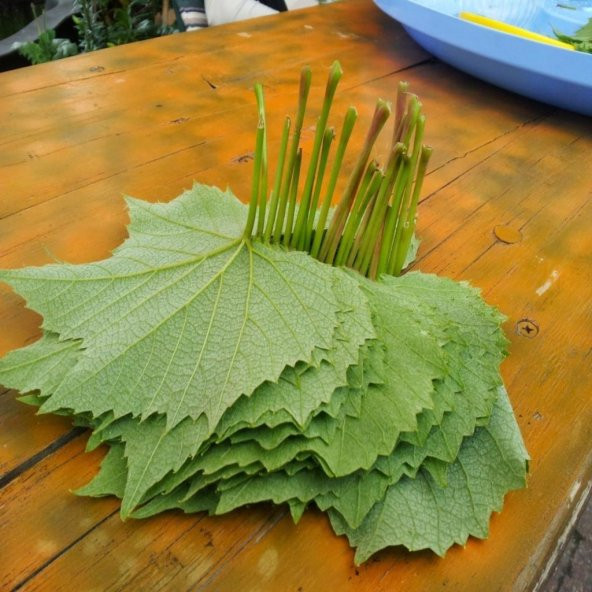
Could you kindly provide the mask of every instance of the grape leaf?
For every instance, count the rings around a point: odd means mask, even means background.
[[[170,430],[167,428],[164,416],[152,416],[143,421],[128,416],[115,421],[112,416],[98,426],[89,443],[91,448],[104,441],[121,441],[125,446],[125,454],[128,464],[128,472],[121,509],[122,517],[127,516],[150,488],[168,473],[177,471],[186,459],[196,454],[208,435],[207,426],[202,416],[195,421],[187,418]],[[256,408],[265,409],[273,401],[276,389],[268,387],[278,386],[276,407],[280,410],[287,409],[293,416],[305,409],[304,418],[314,406],[327,399],[332,391],[338,386],[346,383],[345,376],[348,366],[357,358],[360,345],[367,339],[375,336],[365,298],[353,280],[347,278],[337,287],[338,299],[343,312],[338,312],[344,326],[334,336],[335,347],[328,354],[332,363],[327,362],[316,368],[312,366],[305,374],[310,378],[300,381],[298,387],[280,388],[281,383],[260,386],[251,398],[243,397],[244,401]],[[25,362],[45,379],[51,375],[49,364],[41,364],[39,359],[54,360],[65,351],[69,354],[69,366],[75,366],[80,352],[76,342],[59,343],[56,336],[48,335],[32,346],[14,352],[0,363],[0,378],[6,377],[5,384],[10,382],[9,365],[13,373]],[[23,391],[41,387],[42,380],[38,379],[12,384]],[[231,409],[231,417],[247,419],[253,415],[251,407],[243,405],[241,414]],[[68,363],[55,366],[58,371],[57,383],[62,380],[68,368]],[[324,383],[329,383],[329,392],[324,396],[321,388]],[[46,398],[54,389],[43,389]],[[232,425],[232,421],[226,421],[226,425]]]
[[[37,391],[43,400],[54,392],[69,371],[76,363],[80,355],[80,340],[61,341],[56,333],[46,332],[41,338],[32,344],[10,352],[0,359],[0,383],[6,387],[19,390],[23,394]]]
[[[361,346],[367,341],[376,337],[367,300],[354,278],[344,275],[338,270],[332,270],[335,275],[334,290],[338,305],[338,324],[334,333],[330,349],[317,358],[317,364],[303,366],[299,368],[286,368],[277,382],[265,382],[249,397],[242,397],[228,410],[218,425],[216,430],[219,436],[223,437],[233,432],[236,425],[241,424],[253,427],[261,425],[264,416],[270,420],[273,415],[278,414],[298,426],[303,428],[317,409],[324,403],[328,403],[335,389],[348,384],[347,371],[353,364],[358,364]]]
[[[482,538],[487,537],[489,519],[492,511],[500,511],[507,492],[524,486],[528,456],[505,391],[500,391],[490,422],[486,427],[479,428],[473,436],[464,442],[457,459],[448,469],[447,487],[441,487],[428,475],[422,472],[415,479],[403,478],[388,489],[384,500],[375,506],[358,529],[349,529],[337,512],[329,512],[333,527],[337,534],[346,534],[352,546],[357,547],[356,562],[361,563],[377,551],[388,546],[403,545],[410,550],[430,549],[442,556],[453,543],[465,544],[470,535]]]
[[[82,339],[84,349],[79,360],[41,409],[46,412],[67,408],[77,413],[89,412],[95,417],[111,411],[116,418],[131,414],[145,419],[154,413],[166,414],[169,429],[188,417],[206,416],[211,432],[223,414],[241,395],[248,395],[265,380],[276,381],[286,365],[310,360],[314,347],[330,348],[338,307],[332,288],[332,275],[326,273],[321,264],[302,253],[284,251],[242,239],[246,210],[234,197],[211,188],[197,186],[169,204],[149,205],[137,200],[128,200],[131,218],[129,238],[105,261],[83,265],[55,265],[0,272],[0,277],[18,290],[43,317],[45,330],[59,332],[61,339]]]
[[[127,478],[127,463],[124,454],[124,445],[114,443],[110,447],[108,452],[103,460],[99,471],[90,482],[75,492],[78,495],[97,497],[112,495],[119,497],[123,497]]]
[[[414,446],[399,446],[391,456],[378,462],[375,469],[342,479],[330,479],[320,471],[288,479],[281,472],[267,478],[263,475],[243,486],[240,492],[229,492],[221,498],[219,509],[224,511],[243,504],[272,499],[276,504],[295,498],[310,502],[314,498],[322,509],[333,507],[341,512],[350,526],[358,526],[366,514],[382,497],[388,485],[394,483],[404,474],[412,476],[428,458],[440,459],[448,463],[455,460],[464,437],[472,435],[480,417],[489,418],[501,381],[498,368],[502,357],[505,340],[500,329],[501,316],[482,302],[477,291],[467,285],[424,274],[409,274],[401,278],[384,278],[383,285],[387,288],[381,295],[381,307],[392,311],[392,304],[406,302],[418,312],[422,323],[419,333],[438,336],[447,355],[446,381],[436,381],[436,393],[446,392],[448,401],[454,410],[440,416],[426,440]],[[415,431],[401,434],[401,442],[413,442]],[[433,399],[438,402],[445,397],[437,396]],[[426,411],[420,417],[431,414],[431,410]],[[427,463],[436,471],[437,465]],[[369,284],[371,290],[375,289],[376,284]]]
[[[266,410],[284,410],[292,417],[306,419],[315,408],[327,399],[338,386],[347,384],[346,375],[349,366],[358,360],[360,346],[375,335],[365,297],[354,281],[349,279],[335,287],[340,309],[338,313],[340,323],[333,337],[333,348],[324,354],[316,354],[321,360],[318,367],[309,367],[296,383],[282,377],[294,375],[294,369],[286,368],[278,383],[265,383],[259,386],[250,397],[242,397],[223,416],[216,429],[217,433],[227,431],[237,422],[253,421]],[[203,416],[194,421],[188,417],[169,431],[163,416],[153,416],[141,422],[136,418],[125,417],[100,430],[100,441],[121,441],[125,443],[125,455],[128,460],[129,474],[121,509],[122,516],[127,516],[151,488],[168,473],[178,471],[185,461],[196,454],[209,435]]]

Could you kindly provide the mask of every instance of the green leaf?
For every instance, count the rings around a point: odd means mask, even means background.
[[[501,510],[504,497],[507,492],[524,486],[528,457],[507,396],[501,392],[488,426],[478,429],[474,436],[465,441],[457,459],[448,469],[448,487],[440,487],[428,474],[420,473],[415,479],[403,478],[389,488],[383,501],[375,506],[358,529],[349,529],[337,513],[329,512],[336,533],[347,535],[351,545],[356,547],[356,562],[361,563],[379,550],[388,546],[403,545],[410,550],[430,549],[442,556],[453,543],[465,544],[469,536],[487,537],[489,519],[492,512]]]
[[[586,24],[576,31],[577,32],[573,35],[581,41],[585,41],[592,42],[592,18],[590,18]]]
[[[321,360],[320,365],[307,367],[296,382],[288,379],[296,373],[294,369],[286,368],[278,383],[266,383],[257,388],[251,397],[242,397],[223,416],[216,430],[223,433],[239,422],[256,422],[258,416],[265,412],[272,413],[274,409],[288,413],[296,421],[307,420],[312,411],[328,400],[336,388],[347,383],[346,376],[349,366],[358,360],[360,346],[375,335],[365,297],[354,281],[349,279],[335,288],[340,309],[338,315],[340,322],[333,339],[334,344],[331,351],[317,355]],[[196,454],[209,435],[205,421],[186,419],[168,431],[164,416],[153,416],[142,422],[135,418],[125,417],[100,430],[99,441],[122,441],[125,445],[125,455],[128,460],[129,474],[121,509],[122,516],[127,516],[151,488],[169,473],[178,471],[185,461]]]
[[[588,53],[592,53],[592,18],[590,18],[587,23],[571,35],[566,35],[554,30],[556,37],[563,42],[573,45],[576,50]]]
[[[410,316],[398,314],[393,305],[407,302],[422,323],[417,329],[418,335],[437,335],[446,354],[446,379],[434,381],[436,394],[434,402],[445,401],[436,415],[432,410],[425,410],[419,417],[418,426],[428,416],[426,437],[417,442],[414,431],[401,434],[400,442],[392,455],[379,461],[372,470],[341,479],[331,479],[319,471],[289,479],[279,471],[269,478],[263,475],[244,485],[240,492],[229,492],[221,498],[219,510],[228,510],[243,504],[270,499],[279,504],[295,497],[304,501],[315,500],[322,509],[334,508],[340,512],[350,526],[358,526],[366,514],[382,497],[388,485],[394,483],[405,474],[413,476],[426,459],[439,459],[447,463],[455,460],[464,437],[472,435],[480,418],[489,418],[501,383],[498,367],[502,357],[505,340],[500,330],[501,316],[483,303],[476,290],[467,285],[424,274],[409,274],[401,279],[384,278],[383,286],[389,294],[382,294],[383,308],[402,318]],[[407,347],[414,343],[409,341]]]
[[[95,497],[100,497],[112,495],[119,497],[123,496],[127,478],[127,464],[124,455],[124,447],[120,444],[112,444],[107,454],[101,464],[99,472],[89,483],[76,491],[76,495],[81,495]]]
[[[158,514],[164,511],[174,509],[179,509],[187,513],[192,513],[206,511],[213,514],[218,500],[218,496],[213,489],[208,489],[193,497],[189,500],[182,500],[185,496],[188,484],[184,484],[182,487],[170,494],[161,496],[155,498],[149,503],[135,510],[131,517],[138,519],[147,518]]]
[[[359,362],[360,349],[365,342],[376,337],[367,300],[354,279],[336,270],[332,270],[335,276],[334,288],[338,306],[338,323],[329,349],[316,354],[313,365],[301,365],[294,368],[286,367],[278,382],[268,382],[262,385],[249,397],[241,397],[223,417],[216,430],[220,438],[231,433],[237,425],[254,427],[266,421],[275,423],[273,416],[280,415],[283,419],[303,428],[321,405],[329,402],[335,389],[348,384],[347,373],[349,368]]]
[[[289,503],[289,507],[291,516],[295,524],[298,524],[305,510],[306,510],[307,504],[299,501],[300,500],[291,500],[287,503]]]
[[[42,398],[46,398],[52,394],[70,370],[77,362],[80,356],[81,345],[79,340],[69,340],[61,341],[56,333],[44,333],[39,340],[28,346],[10,352],[0,359],[0,383],[6,387],[16,389],[22,393],[39,392]]]
[[[185,461],[197,453],[207,439],[208,427],[203,415],[195,421],[189,418],[185,419],[171,430],[167,429],[165,416],[153,416],[142,422],[129,418],[125,418],[105,429],[103,437],[109,440],[120,440],[124,445],[128,469],[126,482],[122,497],[121,514],[123,518],[127,517],[144,497],[147,491],[169,473],[178,471]]]
[[[213,189],[197,186],[170,204],[151,205],[128,199],[131,217],[130,238],[105,261],[83,265],[57,265],[2,272],[0,278],[13,285],[44,318],[44,330],[57,331],[63,339],[82,339],[84,349],[79,361],[41,409],[46,412],[67,408],[77,413],[89,412],[95,417],[111,411],[116,418],[129,414],[145,418],[155,413],[166,414],[169,429],[188,417],[206,416],[212,432],[225,411],[242,395],[248,395],[265,380],[276,381],[285,366],[311,360],[314,347],[330,348],[338,308],[332,288],[332,276],[323,271],[322,265],[302,253],[284,251],[240,239],[247,210],[235,198]]]

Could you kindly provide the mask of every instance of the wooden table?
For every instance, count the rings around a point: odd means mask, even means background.
[[[484,297],[508,316],[505,329],[511,343],[502,371],[532,458],[529,489],[507,495],[504,511],[493,518],[490,539],[452,549],[443,560],[430,553],[410,554],[400,549],[386,550],[357,570],[345,539],[334,536],[323,515],[310,510],[296,527],[283,508],[260,506],[213,518],[168,513],[147,521],[121,523],[115,499],[81,499],[69,493],[94,475],[104,451],[84,454],[86,437],[60,417],[36,416],[32,409],[16,402],[12,391],[0,394],[0,589],[66,591],[146,590],[285,591],[465,591],[532,590],[588,489],[592,472],[592,121],[507,93],[432,60],[368,0],[349,0],[338,4],[117,48],[0,75],[0,267],[39,265],[58,259],[77,263],[104,258],[124,239],[127,217],[121,196],[124,192],[146,200],[170,200],[195,180],[226,186],[247,199],[256,121],[252,84],[262,80],[267,93],[271,154],[278,143],[282,116],[294,110],[299,69],[305,63],[312,65],[314,104],[319,105],[328,65],[338,57],[346,72],[335,108],[341,114],[353,102],[367,122],[377,96],[392,98],[397,81],[406,79],[421,97],[428,115],[427,139],[435,148],[419,213],[420,269],[470,281],[482,289]],[[0,354],[38,338],[40,318],[5,286],[0,293]],[[507,244],[495,236],[496,226],[516,235]]]

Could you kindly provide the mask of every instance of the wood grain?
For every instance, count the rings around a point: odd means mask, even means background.
[[[3,542],[0,563],[0,590],[10,590],[18,586],[60,554],[117,509],[117,504],[111,499],[92,501],[74,496],[71,491],[84,485],[96,471],[103,451],[84,454],[84,437],[78,437],[13,480],[0,491],[0,537]],[[84,455],[84,462],[79,461]]]
[[[72,432],[69,419],[58,416],[42,416],[36,415],[36,408],[25,405],[17,401],[17,392],[6,390],[0,394],[0,432],[2,436],[2,444],[0,448],[0,484],[14,477],[13,473],[21,468],[32,457],[55,445],[56,440],[66,437]]]
[[[310,510],[296,527],[283,510],[264,505],[215,518],[169,513],[147,521],[120,522],[115,501],[78,498],[70,494],[96,471],[102,452],[83,454],[84,437],[74,434],[64,419],[35,416],[30,408],[15,403],[12,392],[0,393],[0,474],[10,475],[0,493],[0,588],[27,590],[236,590],[320,592],[326,590],[531,590],[592,474],[592,305],[592,175],[590,171],[591,121],[499,90],[432,60],[368,0],[350,0],[326,6],[132,45],[0,75],[0,184],[6,197],[0,204],[0,266],[40,265],[56,259],[78,262],[102,259],[125,238],[127,217],[121,196],[124,192],[151,201],[168,201],[196,180],[231,188],[240,196],[248,195],[255,114],[251,86],[256,79],[264,82],[270,119],[270,153],[275,153],[283,114],[294,111],[299,67],[308,62],[313,68],[313,98],[319,105],[326,69],[338,58],[346,71],[334,111],[339,115],[352,102],[367,122],[377,96],[392,97],[398,81],[404,77],[421,99],[428,117],[427,139],[435,148],[419,213],[420,269],[470,281],[509,317],[505,329],[511,343],[502,371],[532,458],[529,489],[508,495],[503,513],[493,518],[490,538],[452,549],[444,559],[391,548],[356,570],[347,541],[334,535],[322,514]],[[4,286],[0,290],[0,354],[36,339],[41,319]],[[508,245],[495,237],[495,226],[510,227],[521,239]],[[526,321],[538,331],[534,337],[523,328]]]

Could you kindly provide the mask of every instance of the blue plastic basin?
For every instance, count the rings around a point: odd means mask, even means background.
[[[436,0],[431,0],[432,7],[409,0],[374,0],[379,8],[398,21],[418,44],[443,61],[488,82],[539,101],[587,115],[592,115],[592,55],[565,49],[529,40],[465,21],[441,9]],[[540,10],[528,28],[541,33],[549,33],[554,27],[564,33],[570,34],[582,24],[570,14],[565,19],[558,11]],[[442,6],[450,7],[453,3],[443,1]]]

